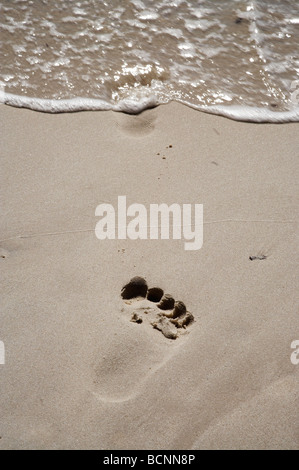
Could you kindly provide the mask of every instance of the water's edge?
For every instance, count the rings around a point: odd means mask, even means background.
[[[87,110],[111,110],[134,114],[149,108],[175,101],[197,110],[220,115],[239,121],[262,122],[299,122],[299,60],[298,55],[299,33],[299,2],[288,0],[140,0],[97,2],[86,0],[45,0],[41,2],[30,0],[0,0],[0,54],[0,103],[51,113],[71,112]]]
[[[114,105],[108,103],[103,100],[86,98],[77,98],[60,100],[48,99],[34,98],[7,93],[3,93],[0,97],[0,103],[13,107],[30,109],[34,111],[52,114],[80,112],[85,111],[109,111],[123,112],[129,114],[138,114],[146,110],[163,104],[167,104],[173,101],[180,103],[198,111],[221,116],[237,121],[263,123],[276,123],[299,122],[299,106],[290,111],[279,112],[257,107],[232,105],[206,106],[193,106],[192,104],[179,100],[171,100],[167,103],[159,103],[155,96],[145,98],[137,102],[129,99],[125,99]]]

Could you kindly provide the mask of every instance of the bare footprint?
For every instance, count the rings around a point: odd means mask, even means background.
[[[194,320],[193,315],[187,311],[185,304],[181,301],[177,301],[169,294],[164,294],[164,291],[158,287],[148,288],[146,281],[140,277],[134,277],[130,282],[123,287],[121,295],[126,305],[128,305],[127,311],[131,311],[131,321],[138,323],[150,323],[156,329],[160,331],[166,338],[176,340],[181,334],[186,333],[186,329]],[[146,302],[141,305],[137,304],[140,300],[146,298]]]
[[[148,379],[176,355],[182,345],[187,338],[188,326],[193,322],[193,315],[187,311],[185,305],[181,302],[176,302],[171,295],[165,295],[161,288],[155,287],[149,289],[145,280],[139,277],[135,277],[127,284],[123,288],[121,292],[121,307],[123,326],[117,336],[112,338],[102,360],[96,364],[94,381],[96,388],[94,395],[100,400],[106,402],[123,402],[134,398],[141,393]]]
[[[130,115],[122,113],[116,113],[115,118],[116,124],[120,131],[125,134],[137,137],[141,137],[150,133],[154,131],[155,127],[156,114],[151,110],[146,110],[148,111],[137,115]]]

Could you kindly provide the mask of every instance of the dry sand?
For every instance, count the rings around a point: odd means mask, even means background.
[[[291,363],[291,342],[299,337],[296,285],[298,270],[296,238],[299,124],[261,125],[242,123],[198,112],[174,103],[134,116],[105,112],[52,115],[0,106],[2,136],[1,141],[1,310],[0,339],[5,343],[6,363],[0,366],[0,447],[4,449],[73,449],[86,448],[109,449],[243,449],[298,448],[298,366]],[[116,205],[118,195],[126,195],[129,203],[202,203],[204,207],[204,241],[201,251],[185,251],[181,240],[98,240],[95,235],[95,209],[102,201]],[[148,323],[130,323],[130,308],[120,296],[122,286],[136,275],[145,277],[150,286],[158,286],[185,303],[197,320],[176,340],[167,339]],[[249,256],[265,255],[266,259],[250,261]]]

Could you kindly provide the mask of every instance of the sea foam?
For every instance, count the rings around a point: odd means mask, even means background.
[[[1,14],[0,30],[2,47],[0,81],[0,101],[9,105],[52,113],[92,110],[110,110],[133,113],[175,100],[198,110],[226,116],[233,119],[260,122],[277,122],[298,121],[299,93],[299,63],[297,59],[299,4],[290,0],[270,0],[266,2],[234,0],[171,1],[161,0],[131,0],[123,4],[117,1],[103,2],[56,0],[40,2],[13,0],[0,4]]]

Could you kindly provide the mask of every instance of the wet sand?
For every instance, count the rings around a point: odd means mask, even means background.
[[[296,279],[298,275],[296,226],[298,201],[298,124],[249,124],[205,114],[173,102],[134,116],[109,112],[91,112],[51,115],[0,105],[2,135],[1,156],[2,166],[1,189],[2,211],[1,236],[1,310],[0,339],[5,345],[5,365],[0,365],[0,448],[5,449],[229,449],[298,449],[298,366],[291,363],[291,341],[299,339]],[[116,206],[119,195],[126,195],[128,204],[204,204],[203,247],[197,251],[185,251],[183,240],[97,240],[95,208],[103,202]],[[128,303],[121,296],[122,287],[134,276],[143,276],[150,287],[157,287],[184,303],[195,319],[175,340],[167,338],[147,320],[147,300],[132,299]],[[135,310],[143,317],[142,323],[130,321]]]

